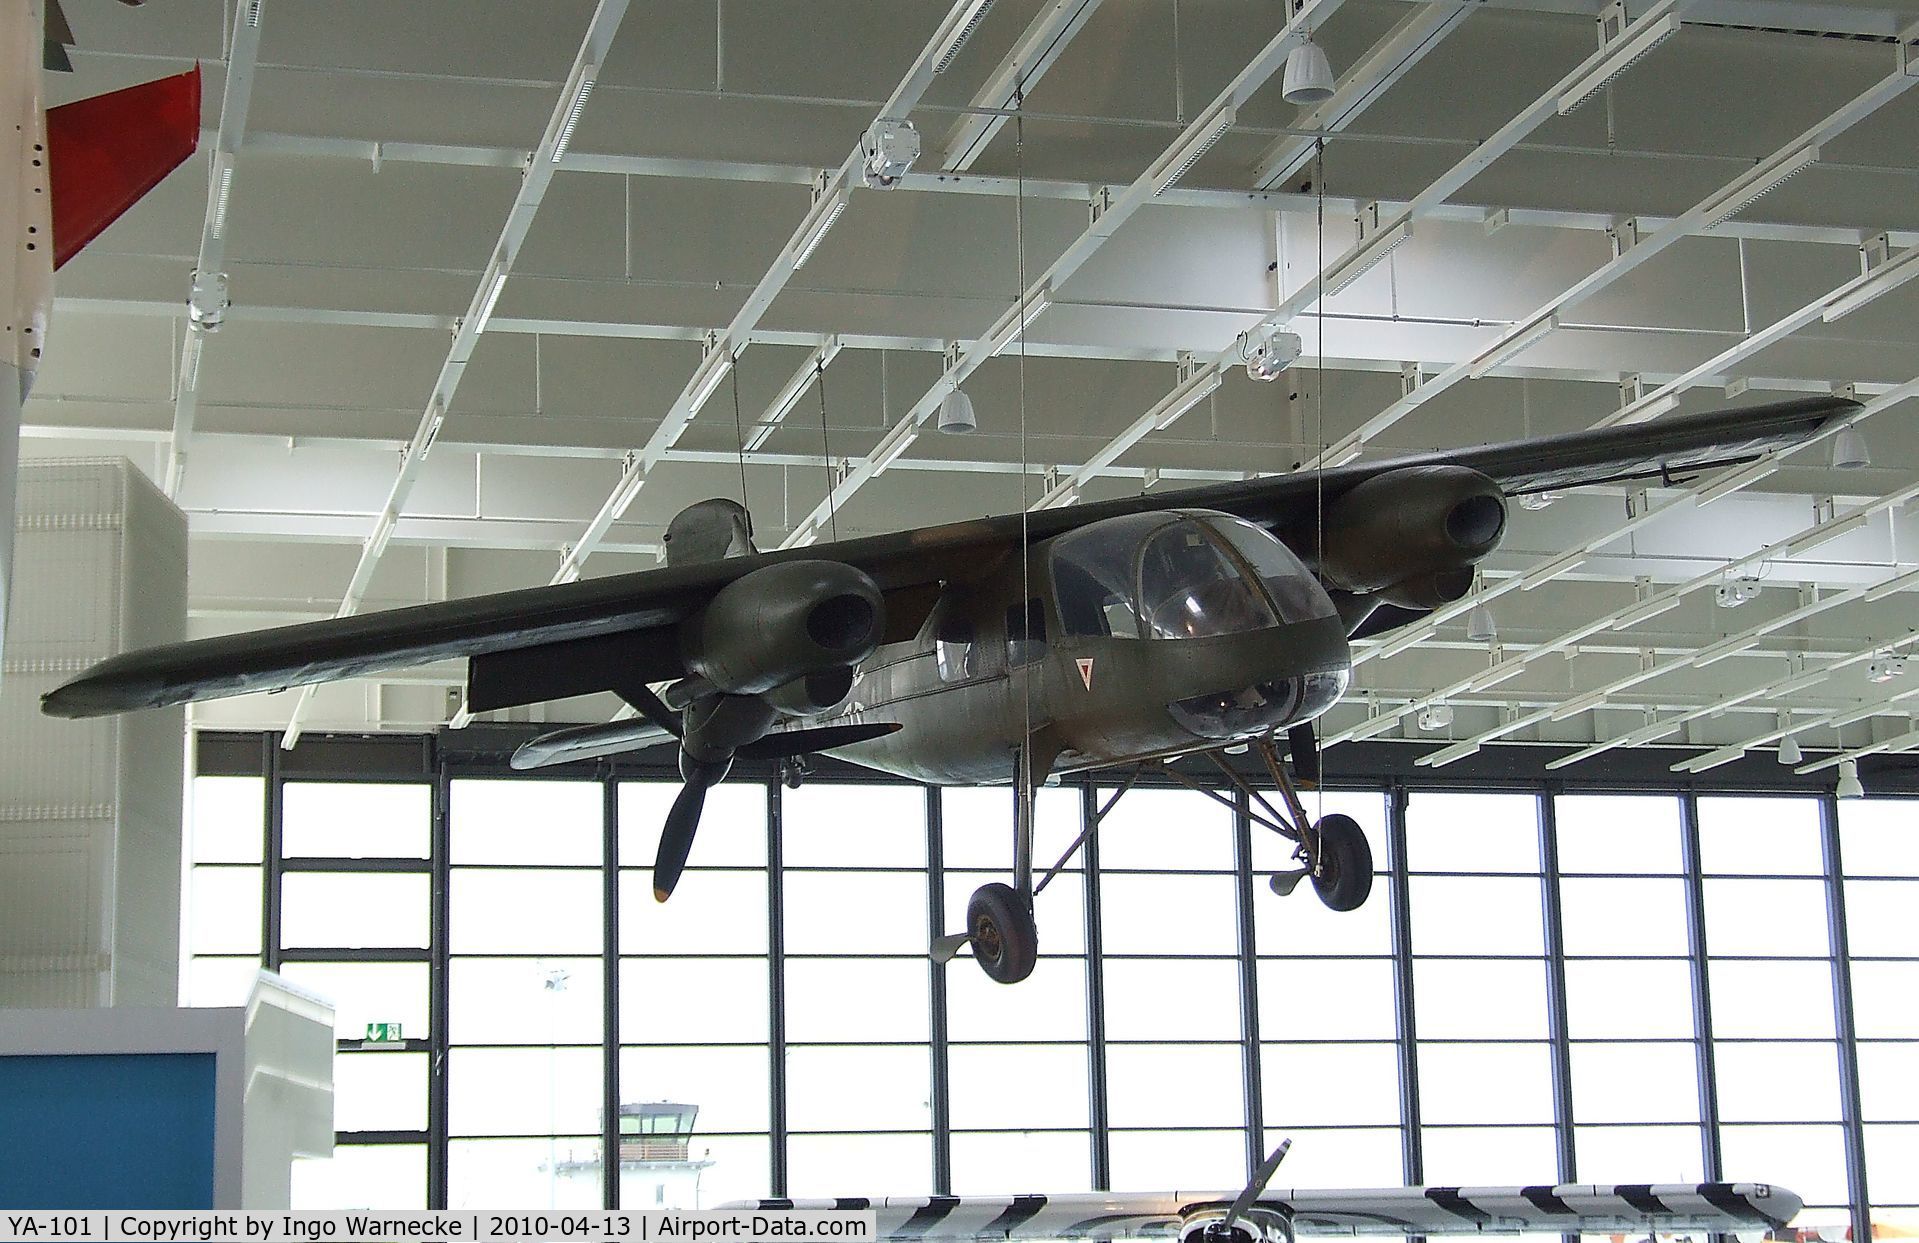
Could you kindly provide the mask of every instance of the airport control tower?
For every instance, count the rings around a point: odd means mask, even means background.
[[[701,1208],[700,1183],[702,1171],[714,1163],[709,1157],[694,1157],[689,1149],[699,1106],[681,1103],[655,1102],[621,1105],[618,1120],[621,1203],[625,1208],[643,1211],[661,1207]]]

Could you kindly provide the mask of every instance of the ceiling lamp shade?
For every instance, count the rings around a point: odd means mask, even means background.
[[[1327,55],[1310,37],[1289,52],[1285,65],[1282,84],[1282,97],[1290,104],[1304,106],[1324,102],[1334,94],[1334,81]]]
[[[1847,799],[1864,798],[1865,791],[1858,775],[1856,760],[1846,759],[1839,763],[1839,776],[1835,792],[1838,798]]]
[[[1781,765],[1796,766],[1803,762],[1803,751],[1793,735],[1787,734],[1780,739],[1777,752],[1778,761]]]
[[[1474,606],[1468,616],[1466,631],[1466,637],[1473,642],[1490,642],[1496,637],[1497,631],[1495,620],[1489,608],[1482,603]]]
[[[938,426],[940,432],[947,434],[965,434],[975,432],[978,426],[973,405],[968,395],[955,388],[943,398],[939,407]]]
[[[1847,426],[1838,433],[1833,442],[1831,464],[1835,469],[1848,470],[1864,468],[1870,464],[1870,456],[1863,436],[1855,427]]]

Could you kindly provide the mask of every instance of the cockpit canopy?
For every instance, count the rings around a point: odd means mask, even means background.
[[[1059,538],[1050,559],[1062,624],[1068,635],[1141,639],[1187,639],[1239,634],[1334,615],[1336,609],[1320,584],[1285,545],[1264,529],[1229,515],[1207,511],[1166,511],[1112,518]]]

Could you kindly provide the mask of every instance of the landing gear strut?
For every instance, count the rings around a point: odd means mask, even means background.
[[[1276,873],[1270,879],[1270,887],[1281,896],[1289,894],[1310,875],[1315,893],[1330,910],[1351,911],[1364,904],[1373,884],[1373,863],[1369,844],[1359,825],[1349,816],[1335,812],[1312,822],[1300,800],[1294,781],[1287,774],[1271,737],[1253,743],[1280,795],[1286,811],[1279,810],[1216,752],[1206,752],[1234,788],[1248,795],[1250,819],[1296,844],[1292,856],[1304,866],[1292,871]],[[1230,805],[1230,800],[1170,767],[1161,770],[1175,781]],[[1304,748],[1316,758],[1316,749],[1296,736],[1292,741],[1296,764]]]
[[[1033,871],[1035,793],[1052,761],[1050,755],[1043,767],[1035,763],[1029,747],[1014,753],[1015,819],[1013,885],[995,882],[980,887],[969,900],[965,931],[941,937],[934,942],[931,953],[936,962],[948,962],[969,944],[980,966],[991,979],[1004,984],[1017,983],[1030,975],[1037,961],[1037,933],[1034,911],[1035,888]]]

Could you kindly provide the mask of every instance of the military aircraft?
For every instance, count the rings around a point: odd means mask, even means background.
[[[1087,1240],[1146,1239],[1183,1243],[1295,1243],[1300,1236],[1354,1237],[1513,1234],[1564,1235],[1710,1233],[1720,1237],[1780,1230],[1801,1211],[1801,1198],[1783,1187],[1760,1183],[1434,1187],[1322,1190],[1267,1190],[1292,1141],[1284,1139],[1239,1194],[1195,1192],[993,1196],[738,1200],[718,1207],[736,1211],[873,1211],[877,1239],[1007,1243],[1019,1239]]]
[[[45,349],[54,271],[190,155],[198,143],[201,94],[200,69],[49,109],[43,105],[42,68],[70,73],[72,67],[65,49],[74,38],[57,0],[50,0],[43,18],[40,0],[7,0],[0,16],[0,72],[11,149],[0,155],[0,227],[12,239],[0,255],[0,296],[7,298],[6,346],[0,353],[0,645],[4,641],[11,572],[20,413]]]
[[[1255,821],[1293,841],[1298,869],[1272,878],[1283,894],[1309,874],[1320,898],[1336,910],[1359,907],[1372,885],[1366,834],[1346,815],[1309,820],[1274,742],[1285,731],[1298,775],[1316,775],[1310,723],[1340,698],[1350,679],[1349,640],[1395,626],[1463,596],[1506,528],[1506,497],[1607,481],[1657,479],[1740,462],[1798,443],[1857,405],[1841,398],[1813,398],[1628,427],[1156,493],[766,553],[754,552],[747,513],[732,501],[701,501],[668,525],[664,568],[155,648],[114,657],[43,697],[47,714],[78,717],[321,682],[452,657],[468,657],[468,708],[478,712],[611,690],[638,718],[558,731],[526,744],[515,763],[528,768],[677,741],[685,786],[667,816],[654,869],[655,896],[665,901],[687,861],[706,793],[739,757],[788,761],[825,750],[873,769],[933,783],[1013,782],[1016,800],[1012,884],[989,883],[972,895],[965,929],[934,943],[942,961],[968,947],[990,977],[1010,984],[1035,966],[1034,878],[1033,791],[1050,774],[1145,764],[1250,744],[1282,796],[1276,808],[1220,761],[1222,772],[1249,792]]]

